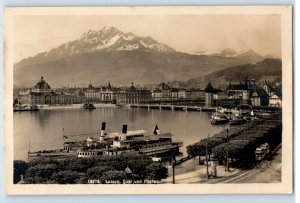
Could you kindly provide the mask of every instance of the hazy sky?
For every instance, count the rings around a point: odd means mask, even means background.
[[[177,15],[169,16],[148,15],[142,16],[103,16],[99,15],[89,16],[44,16],[18,16],[14,18],[14,63],[22,59],[54,48],[63,43],[79,38],[85,32],[89,30],[98,30],[105,26],[114,26],[124,32],[131,32],[139,36],[150,36],[158,41],[166,44],[178,51],[190,53],[200,51],[219,51],[226,48],[230,48],[236,50],[244,50],[253,49],[258,53],[264,55],[271,55],[277,57],[281,57],[281,24],[279,15],[211,15],[181,16]]]

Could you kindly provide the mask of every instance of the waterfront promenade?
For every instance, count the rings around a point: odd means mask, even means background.
[[[247,170],[237,169],[231,168],[230,172],[225,172],[224,165],[217,165],[217,177],[213,178],[207,179],[206,170],[206,165],[198,165],[198,158],[192,159],[176,167],[175,174],[175,184],[186,184],[201,183],[206,184],[229,183],[274,183],[281,182],[281,175],[282,161],[281,163],[282,155],[281,145],[273,151],[269,159],[262,162],[259,167],[255,166]],[[161,181],[162,184],[169,184],[173,182],[172,175],[173,175],[171,165],[168,168],[169,175],[167,179]]]

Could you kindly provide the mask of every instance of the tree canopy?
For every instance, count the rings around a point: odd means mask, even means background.
[[[102,183],[108,183],[111,181],[116,181],[121,183],[126,179],[130,179],[133,177],[127,177],[125,171],[126,167],[129,167],[132,172],[132,176],[134,176],[134,180],[141,180],[143,183],[146,178],[153,178],[153,180],[160,180],[167,177],[168,173],[166,167],[159,162],[153,162],[151,158],[145,155],[132,153],[116,156],[102,156],[87,158],[81,158],[75,157],[59,161],[51,159],[43,159],[33,160],[28,163],[16,161],[15,168],[15,173],[19,178],[15,178],[18,182],[20,178],[20,174],[24,174],[24,179],[26,183],[33,183],[46,184],[53,183],[64,184],[87,183],[90,179],[98,180]]]

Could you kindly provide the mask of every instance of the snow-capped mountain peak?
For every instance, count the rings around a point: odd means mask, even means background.
[[[90,30],[86,32],[80,37],[79,41],[83,44],[89,45],[90,50],[86,50],[87,53],[92,51],[108,49],[109,50],[132,50],[141,49],[149,51],[169,52],[173,52],[174,50],[168,46],[160,43],[150,37],[139,37],[130,32],[129,33],[125,33],[121,31],[114,27],[104,27],[98,31]]]
[[[158,52],[177,52],[167,45],[158,42],[149,36],[145,37],[140,37],[130,32],[126,33],[123,32],[114,27],[106,27],[106,26],[99,30],[89,30],[83,33],[77,40],[71,41],[61,45],[58,47],[46,52],[41,53],[35,56],[39,56],[41,61],[43,60],[55,60],[61,58],[67,57],[72,55],[77,54],[89,53],[97,51],[127,51],[138,50]],[[47,57],[47,59],[42,58]]]

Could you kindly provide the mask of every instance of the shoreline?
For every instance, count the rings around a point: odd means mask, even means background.
[[[84,104],[72,104],[70,105],[37,105],[40,110],[47,110],[64,109],[78,109],[83,108],[82,105]],[[103,108],[120,107],[115,104],[94,104],[94,106],[99,108]]]

